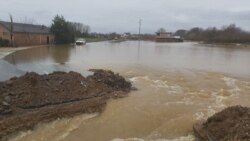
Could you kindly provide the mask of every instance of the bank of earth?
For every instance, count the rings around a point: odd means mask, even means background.
[[[84,78],[81,74],[74,72],[55,72],[51,74],[40,75],[35,73],[26,73],[25,75],[18,78],[14,77],[9,80],[4,82],[0,82],[0,140],[7,140],[10,135],[18,131],[31,129],[38,123],[52,121],[59,118],[70,117],[84,113],[91,113],[102,112],[109,98],[119,98],[126,97],[131,90],[133,89],[131,83],[127,81],[121,76],[110,71],[104,70],[91,70],[94,74]]]

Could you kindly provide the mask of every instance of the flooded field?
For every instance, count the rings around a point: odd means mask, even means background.
[[[126,41],[128,42],[117,43],[103,42],[87,44],[86,46],[62,46],[40,47],[19,51],[10,55],[5,57],[4,60],[0,60],[0,79],[5,80],[15,75],[21,75],[28,71],[34,71],[42,74],[57,71],[76,71],[85,75],[89,74],[88,69],[93,68],[99,68],[110,69],[119,73],[131,81],[138,90],[130,93],[129,97],[117,100],[110,100],[104,112],[100,114],[84,115],[77,116],[69,119],[60,119],[50,123],[38,125],[35,130],[18,133],[11,141],[116,141],[149,141],[154,140],[165,141],[194,141],[194,137],[192,131],[192,124],[198,120],[204,119],[227,106],[236,105],[250,106],[249,100],[250,98],[250,48],[230,48],[207,45],[203,45],[195,43],[162,43],[146,42]]]

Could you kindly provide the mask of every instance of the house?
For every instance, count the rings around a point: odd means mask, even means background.
[[[14,46],[24,46],[37,45],[41,45],[52,44],[54,41],[54,35],[52,34],[51,33],[49,28],[45,26],[41,25],[37,25],[20,23],[13,23],[11,24],[10,22],[0,21],[0,38],[5,39],[11,41],[11,25],[13,25],[12,40]]]
[[[160,32],[155,34],[158,34],[156,36],[156,40],[155,38],[156,42],[183,42],[183,39],[182,38],[178,36],[174,36],[172,33],[168,32]]]
[[[157,38],[167,38],[172,37],[172,33],[170,32],[160,32],[158,33],[157,34]]]

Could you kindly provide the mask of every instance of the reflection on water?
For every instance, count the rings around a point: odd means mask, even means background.
[[[50,47],[49,49],[50,55],[55,63],[58,63],[63,65],[64,64],[69,60],[70,56],[70,50],[71,48],[67,46],[60,46],[60,50],[56,49],[59,47]]]
[[[86,70],[90,68],[100,68],[112,66],[133,66],[137,65],[150,68],[161,69],[169,69],[174,70],[178,69],[201,70],[226,73],[247,76],[249,77],[250,67],[249,63],[250,57],[250,52],[248,48],[244,48],[238,49],[234,48],[210,47],[208,45],[204,45],[193,43],[161,43],[129,41],[127,42],[116,43],[104,42],[87,44],[86,46],[81,47],[67,46],[63,46],[41,47],[20,51],[10,55],[4,59],[17,66],[22,70],[27,71],[36,71],[40,73],[49,72],[57,70],[65,70],[63,71],[73,70],[77,71],[82,70]]]
[[[7,62],[2,60],[0,60],[0,81],[3,80],[7,80],[12,77],[15,76],[19,76],[25,73],[25,72],[22,71],[18,69],[14,66]]]
[[[140,54],[141,50],[140,52],[141,45],[141,41],[139,39],[138,44],[138,49],[137,53],[138,51],[137,57],[138,57],[137,61],[139,62],[140,58]]]
[[[72,70],[85,74],[89,68],[106,68],[120,73],[132,82],[139,90],[130,93],[129,97],[117,100],[113,100],[109,101],[105,111],[99,115],[83,115],[68,119],[63,119],[47,124],[38,125],[34,131],[25,132],[12,139],[11,141],[87,141],[149,141],[153,140],[176,141],[194,141],[194,137],[192,134],[192,124],[198,120],[203,119],[228,106],[240,104],[244,106],[250,106],[249,100],[250,82],[250,50],[245,48],[240,49],[215,47],[193,43],[169,43],[139,42],[129,41],[128,42],[116,43],[103,42],[88,44],[83,47],[50,47],[38,48],[17,52],[5,58],[8,61],[16,66],[16,69],[26,71],[35,71],[41,73],[45,73],[57,70],[69,71]]]
[[[15,65],[23,63],[31,62],[36,61],[43,60],[49,56],[49,47],[47,46],[43,46],[45,47],[41,47],[26,49],[27,50],[18,51],[15,53],[13,53],[5,57],[4,59],[11,63]]]
[[[63,64],[68,61],[70,57],[70,53],[72,46],[42,46],[40,47],[32,48],[20,51],[18,51],[5,57],[4,59],[11,63],[16,65],[24,63],[37,62],[42,62],[48,60],[49,60],[56,63]]]

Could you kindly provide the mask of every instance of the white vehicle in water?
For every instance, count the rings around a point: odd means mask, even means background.
[[[77,45],[85,45],[86,44],[86,40],[82,38],[78,38],[75,43]]]

